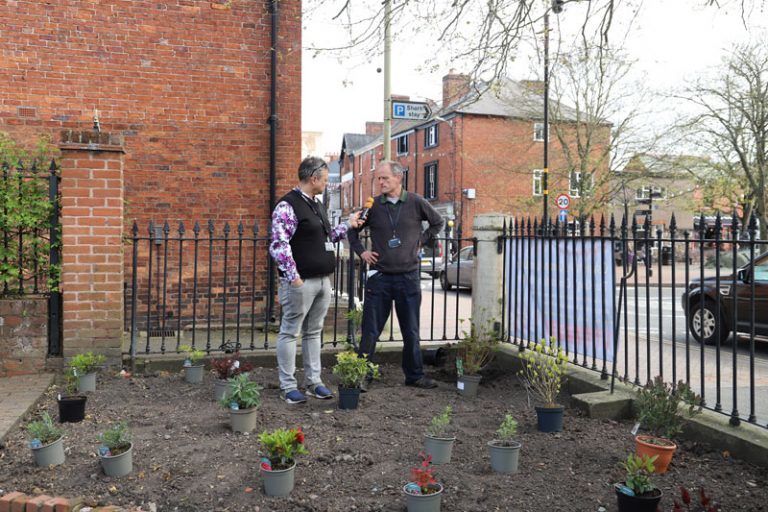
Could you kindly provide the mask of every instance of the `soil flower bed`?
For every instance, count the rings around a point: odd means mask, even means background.
[[[275,368],[255,368],[250,375],[264,387],[256,431],[249,436],[230,432],[227,412],[212,400],[213,375],[206,375],[203,384],[186,384],[181,373],[124,378],[102,373],[98,391],[89,395],[86,420],[62,425],[66,442],[66,464],[45,469],[34,466],[22,425],[10,435],[0,453],[0,490],[74,497],[83,496],[90,505],[114,504],[166,511],[405,511],[405,499],[401,490],[423,450],[423,433],[431,418],[450,404],[456,441],[451,462],[434,468],[437,478],[445,486],[442,511],[592,511],[617,509],[613,486],[623,475],[620,464],[634,448],[631,422],[597,421],[580,416],[577,411],[566,409],[564,431],[554,435],[537,432],[535,414],[517,377],[510,373],[485,374],[477,399],[466,399],[456,394],[455,375],[445,372],[433,374],[441,384],[436,390],[421,390],[403,385],[400,367],[382,366],[382,377],[362,397],[358,411],[337,410],[336,401],[310,400],[306,404],[290,406],[279,400]],[[667,473],[653,479],[664,494],[660,509],[671,512],[681,484],[690,489],[703,486],[724,511],[768,511],[768,470],[728,458],[718,451],[693,443],[683,443]],[[295,489],[288,498],[267,498],[262,491],[259,473],[260,453],[256,432],[278,428],[302,428],[308,454],[297,461]],[[126,420],[134,437],[133,473],[120,479],[105,476],[98,465],[98,435],[107,425]],[[491,472],[486,445],[508,412],[520,423],[516,439],[522,443],[519,473],[508,475]],[[45,411],[57,418],[54,387],[26,419]],[[334,379],[326,369],[327,383],[335,389]]]

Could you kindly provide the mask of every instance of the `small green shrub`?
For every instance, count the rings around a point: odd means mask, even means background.
[[[512,415],[506,414],[499,428],[496,432],[500,445],[505,446],[510,445],[514,437],[517,433],[518,423]]]
[[[379,378],[379,366],[373,363],[364,355],[359,355],[352,351],[344,351],[336,354],[336,363],[333,368],[332,373],[340,378],[340,386],[347,388],[360,388],[368,375],[375,379]]]
[[[87,375],[96,371],[105,363],[106,359],[104,355],[88,352],[81,354],[77,354],[70,359],[70,367],[77,371],[77,376]]]
[[[132,436],[126,422],[123,421],[115,424],[104,432],[100,434],[99,439],[103,445],[108,448],[112,456],[118,455],[125,452],[131,447],[132,441]]]
[[[53,422],[49,414],[45,412],[40,420],[33,421],[28,424],[26,428],[30,439],[38,439],[43,446],[47,445],[57,440],[62,437],[63,433]]]
[[[674,389],[670,384],[664,382],[661,376],[657,376],[645,386],[639,390],[636,403],[638,411],[638,418],[642,426],[656,436],[671,439],[682,431],[682,426],[684,422],[684,416],[689,418],[701,411],[701,407],[696,405],[702,400],[681,380]],[[681,411],[681,404],[684,406]]]
[[[427,434],[432,437],[437,438],[443,438],[447,437],[447,431],[450,424],[452,412],[451,406],[446,406],[441,413],[432,418],[430,424],[427,428]]]
[[[655,470],[654,462],[658,456],[649,457],[646,455],[640,456],[633,454],[629,454],[626,461],[622,463],[626,473],[625,484],[637,495],[644,495],[656,489],[655,485],[650,481],[650,476]]]
[[[224,396],[220,402],[223,406],[229,408],[233,402],[238,404],[239,409],[248,409],[261,406],[260,392],[262,388],[256,382],[250,381],[248,374],[240,374],[235,377],[228,379],[228,389]]]
[[[205,357],[205,351],[198,350],[189,345],[182,345],[178,348],[185,356],[186,359],[189,360],[192,366],[197,366],[201,360]]]

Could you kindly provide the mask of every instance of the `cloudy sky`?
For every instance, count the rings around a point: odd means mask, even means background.
[[[726,7],[720,10],[698,6],[704,0],[643,0],[637,16],[632,16],[629,10],[619,12],[620,19],[613,34],[623,41],[626,54],[635,61],[633,79],[642,80],[660,95],[679,88],[700,75],[712,72],[732,45],[765,36],[768,25],[768,12],[755,9],[742,18],[741,10]],[[364,132],[365,120],[381,121],[383,116],[383,75],[376,70],[384,65],[381,55],[373,56],[370,61],[359,52],[316,52],[305,49],[303,64],[303,130],[323,132],[319,149],[320,154],[339,151],[343,132]],[[441,95],[441,79],[455,63],[449,62],[447,54],[429,40],[430,35],[413,30],[408,30],[393,43],[392,72],[392,93],[409,95],[413,100],[439,99]],[[314,1],[307,2],[310,8],[304,20],[304,47],[330,47],[344,43],[346,35],[340,25],[331,20],[338,2],[316,6]],[[569,2],[564,13],[552,20],[562,47],[569,45],[583,16],[586,6]],[[534,44],[524,44],[507,74],[514,79],[534,78],[533,63],[537,60]]]

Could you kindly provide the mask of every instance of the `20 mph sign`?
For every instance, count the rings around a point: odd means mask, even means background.
[[[560,193],[556,198],[556,204],[559,209],[564,210],[568,209],[570,205],[571,199],[569,195],[564,193]]]

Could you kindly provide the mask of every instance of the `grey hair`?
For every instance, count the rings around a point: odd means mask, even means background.
[[[306,182],[319,170],[323,168],[327,168],[327,163],[323,159],[318,157],[308,156],[300,163],[298,170],[298,177],[301,182]]]
[[[379,166],[385,165],[389,166],[390,169],[394,175],[400,175],[400,176],[404,175],[405,171],[404,167],[398,162],[393,160],[383,160],[379,162]]]

